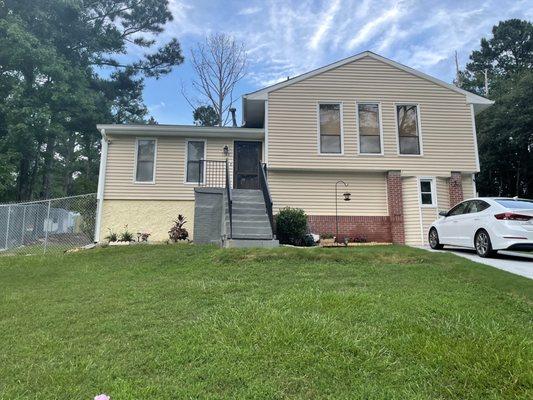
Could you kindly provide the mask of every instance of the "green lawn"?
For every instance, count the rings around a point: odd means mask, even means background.
[[[0,257],[0,399],[92,399],[96,394],[107,393],[114,400],[128,399],[239,398],[272,399],[285,398],[380,399],[533,399],[533,281],[452,256],[397,246],[326,249],[221,250],[212,247],[171,245],[100,249],[60,256],[34,256]]]

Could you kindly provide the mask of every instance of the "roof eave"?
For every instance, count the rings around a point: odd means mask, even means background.
[[[264,138],[264,130],[260,128],[224,127],[209,127],[178,125],[153,125],[103,124],[98,124],[96,128],[108,135],[160,136],[191,137],[212,137],[250,139],[260,139]]]

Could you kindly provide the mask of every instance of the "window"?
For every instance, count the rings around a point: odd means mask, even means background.
[[[380,109],[379,104],[358,104],[359,149],[360,154],[382,154],[381,139],[381,134]]]
[[[533,209],[533,201],[529,200],[521,199],[513,200],[515,199],[496,199],[495,201],[504,207],[511,209]]]
[[[491,205],[484,201],[480,200],[471,200],[473,201],[469,201],[470,205],[466,213],[477,213],[483,211],[489,207]]]
[[[418,124],[418,105],[397,105],[396,110],[398,134],[399,150],[399,154],[416,155],[421,154],[420,147],[420,132]]]
[[[469,205],[468,202],[469,201],[458,204],[449,211],[447,216],[452,216],[461,215],[467,212],[466,211],[466,210]]]
[[[136,165],[135,182],[142,182],[153,183],[154,181],[155,158],[156,148],[156,139],[138,139],[136,143],[137,143],[136,155]]]
[[[319,104],[319,116],[320,154],[342,154],[341,111],[341,105],[337,103],[338,104]]]
[[[434,183],[432,179],[421,179],[420,182],[420,188],[421,204],[424,206],[433,206],[435,205],[434,201],[434,197],[433,188]]]
[[[203,182],[204,176],[204,166],[201,160],[205,160],[205,141],[194,141],[190,140],[192,141],[187,141],[187,154],[186,177],[186,183],[194,183]]]

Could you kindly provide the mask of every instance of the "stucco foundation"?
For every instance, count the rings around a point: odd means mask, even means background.
[[[168,238],[168,231],[179,214],[183,214],[187,220],[185,227],[189,233],[190,240],[193,236],[194,220],[194,201],[152,200],[104,200],[103,205],[100,240],[104,241],[110,230],[118,234],[124,231],[126,225],[128,225],[128,230],[136,236],[136,232],[147,232],[152,233],[148,241],[166,241]]]

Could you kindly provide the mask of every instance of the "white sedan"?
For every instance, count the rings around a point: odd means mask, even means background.
[[[429,230],[428,237],[429,243],[432,249],[441,249],[444,245],[448,245],[475,249],[478,255],[482,257],[488,257],[495,254],[496,250],[525,251],[533,251],[533,200],[514,198],[473,198],[461,202],[448,211],[439,213],[441,217],[433,223]]]

